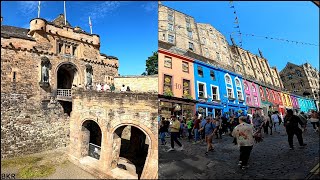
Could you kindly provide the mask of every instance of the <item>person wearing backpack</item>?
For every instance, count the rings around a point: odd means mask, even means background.
[[[211,117],[207,117],[206,120],[206,124],[205,122],[204,126],[200,129],[204,131],[205,136],[205,140],[207,144],[207,152],[206,150],[205,155],[209,155],[208,154],[209,151],[213,151],[214,147],[213,149],[212,140],[214,135],[216,131],[216,127],[214,123],[211,121]]]

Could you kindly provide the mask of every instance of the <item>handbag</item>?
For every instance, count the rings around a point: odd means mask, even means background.
[[[261,132],[261,128],[259,128],[253,135],[254,138],[256,143],[262,142],[263,140],[262,133]]]

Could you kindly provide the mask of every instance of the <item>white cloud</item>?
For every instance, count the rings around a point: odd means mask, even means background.
[[[89,7],[90,11],[89,9],[88,17],[89,15],[93,21],[94,20],[105,17],[105,16],[114,11],[118,8],[120,7],[120,2],[116,1],[107,1],[105,2],[100,2],[96,4],[92,5],[94,6]]]
[[[148,12],[157,11],[158,6],[158,2],[147,2],[141,6],[143,7],[141,8],[145,8],[143,9]]]
[[[19,1],[19,9],[23,15],[28,16],[32,16],[37,17],[38,3],[38,1]],[[41,4],[45,3],[42,0]]]

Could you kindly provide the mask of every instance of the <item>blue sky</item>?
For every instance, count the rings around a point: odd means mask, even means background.
[[[108,55],[118,56],[120,65],[119,70],[120,75],[141,75],[145,70],[145,60],[152,55],[152,51],[157,51],[158,45],[157,34],[158,30],[157,26],[158,22],[157,2],[138,2],[94,1],[96,2],[80,1],[76,2],[72,1],[66,2],[67,15],[67,19],[72,26],[79,26],[85,31],[90,32],[90,28],[88,22],[88,17],[91,17],[94,34],[99,34],[101,43],[100,51]],[[29,28],[29,21],[33,18],[37,17],[38,11],[38,1],[23,1],[9,2],[1,1],[1,15],[4,19],[3,24],[6,25]],[[41,8],[40,17],[51,21],[64,11],[63,5],[63,1],[41,1]]]
[[[233,4],[235,7],[239,21],[240,28],[242,34],[252,34],[265,37],[264,36],[314,44],[317,44],[318,46],[305,45],[274,40],[249,36],[242,36],[243,48],[252,52],[258,55],[258,47],[262,52],[264,57],[268,59],[270,66],[276,66],[279,71],[283,69],[288,61],[295,63],[299,65],[308,61],[314,67],[319,68],[319,8],[310,1],[303,1],[299,2],[289,1],[285,2],[281,1],[266,1],[256,2],[246,1],[238,2],[234,1]],[[195,18],[196,22],[201,23],[208,23],[212,25],[223,34],[227,37],[228,42],[231,44],[230,38],[230,33],[234,31],[236,26],[234,22],[235,17],[229,1],[209,2],[167,2],[163,1],[162,4],[189,15]],[[239,43],[238,36],[234,36],[235,41]]]

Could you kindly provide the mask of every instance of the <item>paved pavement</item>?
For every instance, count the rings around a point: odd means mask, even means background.
[[[239,146],[232,144],[233,138],[229,136],[223,136],[221,140],[213,139],[215,150],[205,157],[206,144],[193,144],[184,139],[180,141],[184,146],[184,151],[176,151],[166,152],[170,147],[170,139],[167,137],[167,146],[159,145],[159,179],[305,179],[316,165],[319,161],[319,134],[314,132],[309,123],[307,132],[303,134],[304,141],[308,145],[301,149],[299,146],[296,136],[294,136],[294,150],[289,150],[289,146],[287,140],[287,135],[283,126],[279,135],[277,132],[272,135],[264,135],[264,139],[262,143],[255,144],[251,153],[249,161],[249,169],[245,170],[241,170],[237,164],[239,157]],[[311,176],[314,179],[319,178],[319,174]]]

